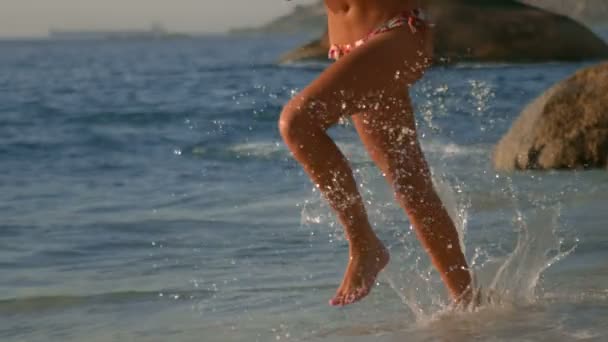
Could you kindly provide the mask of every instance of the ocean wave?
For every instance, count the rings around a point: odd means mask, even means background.
[[[123,112],[99,112],[86,115],[79,115],[70,117],[65,120],[64,124],[106,124],[110,125],[117,124],[125,124],[139,126],[143,126],[172,123],[178,120],[182,121],[192,115],[192,112],[165,111],[133,111],[131,112],[125,111]]]
[[[198,72],[208,72],[212,73],[217,72],[227,72],[231,74],[240,71],[250,74],[252,71],[273,70],[280,68],[280,66],[276,64],[270,63],[259,63],[254,65],[248,64],[229,64],[209,65],[200,67],[195,70]]]
[[[167,299],[184,301],[209,298],[213,295],[214,291],[206,290],[185,291],[175,290],[158,290],[156,291],[120,291],[103,293],[86,295],[59,295],[41,296],[9,298],[0,300],[0,314],[19,314],[44,311],[49,311],[62,310],[89,305],[102,305],[121,304],[163,300]]]
[[[238,155],[258,158],[262,158],[267,159],[275,157],[285,157],[288,153],[286,148],[281,142],[275,141],[277,142],[250,142],[246,143],[238,144],[228,147],[227,150]]]
[[[198,144],[184,147],[175,151],[175,154],[208,159],[230,160],[230,161],[247,159],[274,160],[289,158],[290,154],[286,146],[280,140],[272,140],[270,141],[256,141],[239,143],[235,143],[227,146],[215,144]],[[461,157],[466,156],[479,157],[490,154],[490,148],[485,145],[464,145],[448,142],[437,142],[425,143],[421,143],[423,151],[428,154],[434,156],[438,156],[442,158]],[[337,144],[346,157],[354,163],[368,162],[369,158],[363,145],[356,137],[351,140],[338,140]]]
[[[490,149],[488,146],[480,145],[462,145],[449,142],[445,143],[439,142],[423,143],[425,142],[421,143],[423,151],[427,153],[438,154],[444,157],[472,156],[479,156],[488,154]]]
[[[520,70],[527,67],[532,68],[538,68],[539,63],[516,63],[486,62],[482,63],[474,62],[460,62],[455,64],[446,66],[444,67],[463,70],[472,69],[472,70],[479,69],[511,69]],[[573,63],[559,61],[555,61],[543,62],[542,65],[545,66],[556,66],[572,64]]]
[[[568,292],[563,291],[559,292],[548,292],[544,293],[542,298],[549,302],[570,303],[583,304],[587,303],[608,302],[608,289],[592,289],[588,290],[583,290]]]
[[[288,151],[282,144],[277,141],[261,141],[259,142],[252,142],[238,143],[230,145],[210,144],[197,144],[181,148],[174,151],[176,155],[215,160],[224,161],[239,161],[244,159],[273,160],[282,159],[288,156]]]
[[[313,71],[314,72],[318,72],[322,71],[326,68],[331,64],[330,62],[320,61],[298,61],[296,62],[287,62],[279,65],[280,67],[293,69]]]

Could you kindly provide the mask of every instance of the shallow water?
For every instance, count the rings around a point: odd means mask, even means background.
[[[360,304],[340,310],[326,305],[339,283],[346,260],[346,242],[330,212],[281,143],[275,125],[282,104],[321,71],[325,64],[274,65],[275,56],[297,43],[295,38],[251,39],[212,37],[197,40],[121,42],[1,42],[0,49],[0,186],[0,340],[5,341],[369,341],[433,340],[468,341],[604,340],[608,335],[608,213],[608,176],[604,171],[501,174],[491,170],[491,150],[524,106],[552,84],[590,63],[552,63],[528,65],[460,65],[432,70],[414,89],[422,145],[432,165],[439,190],[464,233],[464,244],[479,286],[492,302],[475,312],[455,313],[446,308],[446,296],[437,277],[410,231],[406,217],[393,203],[389,189],[365,154],[349,124],[331,130],[352,163],[366,199],[373,224],[392,252],[392,262],[370,297]]]

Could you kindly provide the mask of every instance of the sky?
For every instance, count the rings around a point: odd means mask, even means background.
[[[0,37],[15,37],[46,36],[49,28],[60,29],[121,29],[148,28],[154,22],[160,22],[170,31],[194,33],[213,32],[221,32],[233,27],[259,25],[288,12],[296,4],[308,4],[316,0],[297,0],[288,2],[284,0],[0,0]]]

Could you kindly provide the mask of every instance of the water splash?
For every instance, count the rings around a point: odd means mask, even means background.
[[[517,198],[517,193],[510,179],[508,179],[510,193],[506,194],[512,199],[513,219],[509,230],[516,240],[510,252],[499,254],[490,246],[474,245],[474,253],[470,260],[471,271],[474,281],[475,297],[479,303],[464,309],[468,311],[476,311],[486,307],[500,307],[532,304],[540,298],[538,285],[542,274],[551,266],[574,251],[576,244],[566,247],[565,240],[559,233],[561,212],[559,205],[547,206],[538,203],[525,214]],[[429,276],[433,270],[422,269],[418,266],[421,256],[417,256],[414,265],[409,267],[406,272],[399,270],[400,274],[388,273],[386,277],[391,287],[411,311],[418,322],[431,320],[445,313],[463,309],[453,307],[443,293],[437,275]],[[445,177],[435,178],[436,186],[459,231],[464,251],[468,220],[468,213],[471,207],[471,203],[462,192],[462,184],[451,186]],[[407,274],[407,286],[400,285],[403,274]]]
[[[435,186],[459,231],[463,253],[468,254],[476,291],[475,296],[482,305],[465,309],[475,311],[482,308],[532,304],[540,298],[538,285],[542,274],[551,266],[572,252],[576,245],[566,246],[564,237],[560,236],[560,223],[561,211],[559,205],[546,205],[541,201],[525,206],[518,201],[518,193],[510,178],[503,177],[507,184],[501,191],[508,201],[504,203],[507,215],[513,219],[505,223],[504,227],[495,227],[487,232],[475,230],[474,234],[488,235],[484,237],[477,236],[467,243],[470,213],[473,209],[466,185],[453,176],[443,174],[434,176]],[[358,170],[357,174],[360,179],[360,186],[366,197],[370,218],[380,235],[387,235],[392,256],[392,262],[382,276],[416,322],[428,322],[447,313],[463,309],[453,307],[446,295],[442,281],[419,244],[411,227],[402,229],[408,226],[402,210],[385,198],[389,197],[389,190],[385,193],[380,189],[389,188],[377,185],[370,171]],[[333,214],[318,192],[314,191],[314,199],[307,201],[302,210],[302,224],[312,229],[326,230],[330,227],[328,236],[331,243],[344,241],[341,227],[335,220]],[[498,248],[500,239],[507,247]],[[471,253],[467,253],[467,247],[471,248]]]

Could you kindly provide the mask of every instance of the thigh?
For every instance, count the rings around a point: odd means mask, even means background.
[[[288,106],[294,106],[301,115],[312,116],[306,118],[309,122],[321,125],[324,129],[334,124],[343,116],[352,116],[362,112],[377,112],[383,107],[390,106],[403,107],[402,103],[396,103],[404,100],[403,94],[407,92],[408,87],[421,76],[427,65],[427,59],[424,49],[423,35],[412,33],[408,27],[403,27],[378,35],[328,67],[320,76],[291,100]]]
[[[401,94],[401,98],[393,101],[379,110],[364,111],[353,116],[353,122],[360,137],[370,157],[387,176],[392,177],[396,170],[401,169],[408,171],[414,169],[422,170],[426,168],[421,150],[418,142],[414,115],[409,100],[407,93]]]

